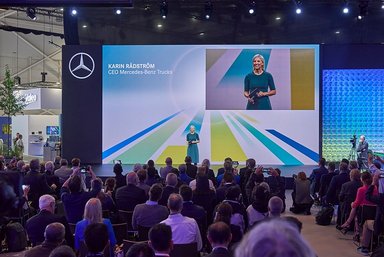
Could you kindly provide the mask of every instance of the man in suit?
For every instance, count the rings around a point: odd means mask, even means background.
[[[319,167],[313,170],[309,178],[309,179],[311,182],[310,188],[310,192],[313,198],[315,198],[315,200],[318,200],[317,194],[315,193],[318,193],[320,188],[320,184],[321,176],[327,174],[328,172],[327,168],[325,167],[326,161],[323,157],[319,161]]]
[[[29,219],[26,224],[26,229],[29,239],[33,246],[39,245],[44,241],[44,237],[45,229],[48,225],[52,223],[57,222],[61,223],[65,228],[65,238],[69,246],[73,246],[73,237],[69,226],[67,221],[65,217],[54,214],[55,206],[55,199],[50,195],[45,194],[39,198],[39,206],[40,212],[34,216]]]
[[[208,229],[207,237],[212,247],[212,252],[208,255],[205,257],[231,257],[232,255],[230,251],[228,250],[228,246],[231,241],[232,237],[231,231],[229,226],[223,222],[218,222],[211,224]]]
[[[155,256],[158,257],[163,256],[167,257],[171,256],[169,255],[173,248],[172,233],[171,227],[165,224],[161,223],[159,223],[152,227],[149,232],[149,240],[148,242],[155,252]]]
[[[186,156],[185,158],[186,172],[187,175],[192,178],[196,178],[197,172],[197,166],[192,164],[192,158],[190,156]]]
[[[356,150],[359,155],[358,156],[358,165],[360,169],[368,169],[368,143],[365,139],[365,137],[366,136],[362,135],[360,137],[358,146]]]
[[[55,222],[50,224],[45,227],[43,227],[44,231],[44,235],[45,239],[41,245],[36,246],[29,250],[25,252],[25,257],[48,257],[52,251],[62,243],[64,239],[65,230],[64,225],[58,222]]]
[[[40,168],[40,166],[39,159],[34,159],[30,161],[30,169],[31,169],[24,178],[23,183],[25,185],[29,185],[30,189],[29,193],[28,198],[31,202],[31,206],[36,209],[38,209],[40,195],[41,196],[45,194],[55,194],[55,190],[50,187],[49,186],[44,175],[39,172]]]
[[[244,197],[247,195],[246,192],[246,185],[251,175],[255,170],[256,162],[253,158],[251,158],[246,160],[246,167],[240,169],[239,173],[240,177],[240,185],[242,192],[244,204],[247,206],[249,205],[248,198],[249,197]]]
[[[165,161],[166,167],[161,167],[159,172],[161,177],[161,178],[165,179],[168,174],[170,173],[173,168],[172,163],[172,159],[173,158],[167,157]]]
[[[335,164],[334,162],[330,162],[328,165],[328,173],[322,175],[320,181],[319,195],[319,199],[324,205],[325,198],[324,198],[325,196],[331,181],[334,176],[337,175],[335,171]]]
[[[225,198],[228,190],[231,186],[236,186],[233,173],[229,172],[225,172],[223,176],[223,182],[216,190],[216,198],[218,203],[219,203],[226,199]]]
[[[121,210],[129,211],[133,211],[136,205],[139,204],[144,203],[147,199],[147,197],[144,190],[138,187],[137,188],[138,181],[138,177],[136,173],[134,172],[129,172],[126,177],[127,181],[127,185],[119,188],[116,192],[116,204],[118,209]]]
[[[178,193],[178,188],[176,187],[178,183],[177,175],[173,173],[169,173],[166,177],[166,185],[163,189],[163,191],[160,201],[159,199],[159,204],[165,206],[167,206],[168,197],[173,193]]]

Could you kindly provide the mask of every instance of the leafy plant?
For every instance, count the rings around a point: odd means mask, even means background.
[[[7,121],[9,126],[11,122],[11,117],[19,113],[23,113],[21,112],[26,108],[25,97],[20,94],[15,94],[15,84],[11,76],[10,71],[8,66],[6,65],[5,77],[1,87],[0,85],[0,110],[3,111],[4,115],[8,117]],[[11,135],[12,134],[8,133],[7,148],[7,155],[10,156],[11,152]]]

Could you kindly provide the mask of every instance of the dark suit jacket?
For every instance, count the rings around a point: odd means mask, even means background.
[[[144,190],[134,185],[130,184],[127,184],[129,185],[119,188],[116,192],[116,204],[118,209],[121,210],[129,211],[133,211],[135,206],[138,204],[144,203],[147,199],[147,197]]]
[[[24,257],[49,257],[50,253],[58,246],[57,244],[47,243],[49,242],[45,242],[41,245],[39,245],[25,252],[25,253]]]
[[[199,227],[202,238],[205,238],[207,230],[207,214],[203,207],[196,205],[192,202],[188,202],[184,202],[183,204],[183,208],[181,212],[182,215],[185,216],[195,219]]]
[[[320,182],[322,175],[324,175],[328,173],[328,169],[323,166],[319,166],[321,167],[314,169],[311,175],[310,176],[311,183],[314,183],[315,187],[314,186],[315,192],[318,192],[320,188]]]
[[[231,186],[235,186],[237,184],[226,184],[219,186],[216,190],[216,199],[217,203],[218,203],[222,202],[225,198],[226,194],[228,190]]]
[[[30,186],[30,190],[28,196],[28,200],[32,201],[31,205],[36,209],[38,209],[38,203],[40,196],[44,195],[45,194],[55,194],[55,191],[51,189],[47,183],[45,176],[37,171],[30,171],[25,175],[23,183],[24,185],[28,185]]]
[[[127,185],[126,182],[126,176],[125,176],[121,174],[116,174],[115,178],[116,182],[116,185],[115,190],[117,190],[119,188]]]
[[[321,176],[320,182],[319,195],[321,197],[325,196],[325,195],[327,191],[331,181],[334,176],[336,175],[338,175],[334,172],[330,173],[324,174]]]
[[[37,214],[29,219],[26,224],[26,230],[30,241],[31,241],[32,245],[36,245],[41,244],[45,240],[44,233],[46,226],[52,223],[57,222],[62,223],[65,227],[66,231],[65,236],[66,241],[69,246],[73,246],[73,237],[70,228],[66,219],[64,216],[57,215],[45,210],[42,210]]]
[[[161,199],[159,200],[159,204],[165,206],[167,206],[167,202],[170,195],[170,194],[174,193],[178,193],[178,189],[175,187],[167,186],[163,188],[163,191]]]
[[[190,164],[186,164],[186,174],[190,177],[194,179],[196,178],[197,172],[197,166]]]
[[[326,195],[327,203],[334,204],[339,204],[339,194],[341,190],[343,184],[349,181],[350,181],[349,175],[348,175],[347,171],[344,171],[339,174],[333,177],[330,184]]]
[[[0,178],[5,180],[10,186],[12,186],[17,197],[19,197],[23,196],[23,192],[22,188],[23,178],[22,174],[18,171],[10,171],[6,170],[8,171],[0,171]]]
[[[209,254],[204,257],[232,257],[232,256],[231,252],[224,248],[217,248],[215,249]]]

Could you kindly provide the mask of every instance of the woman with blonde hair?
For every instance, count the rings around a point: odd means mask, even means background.
[[[84,241],[84,233],[87,226],[94,223],[103,223],[107,226],[108,230],[109,239],[109,243],[111,251],[111,256],[113,256],[113,251],[116,244],[116,240],[112,225],[109,219],[102,218],[102,206],[100,200],[96,198],[92,198],[85,204],[84,215],[84,219],[80,221],[76,224],[75,231],[75,249],[76,251],[80,250],[81,242]]]
[[[294,191],[292,192],[293,206],[290,210],[292,212],[297,214],[300,213],[306,213],[304,214],[309,215],[311,214],[310,210],[313,204],[313,200],[310,195],[310,182],[307,178],[306,174],[303,172],[299,172],[297,176],[294,181],[295,182]]]

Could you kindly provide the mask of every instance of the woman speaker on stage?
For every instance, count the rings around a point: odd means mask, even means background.
[[[193,163],[197,164],[199,161],[199,153],[197,143],[199,143],[199,136],[195,131],[195,126],[191,125],[190,128],[190,132],[187,134],[186,139],[187,143],[188,141],[187,156],[191,157]]]

